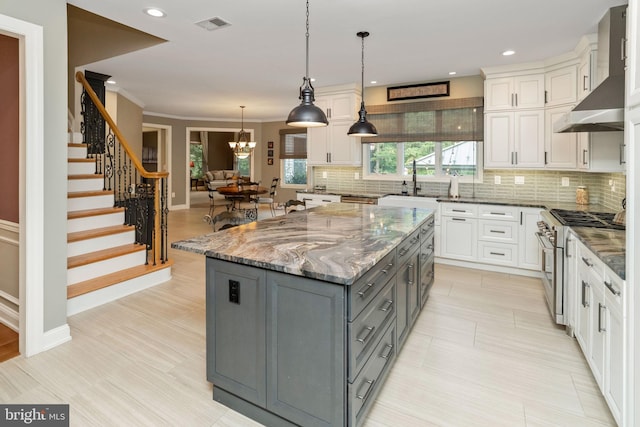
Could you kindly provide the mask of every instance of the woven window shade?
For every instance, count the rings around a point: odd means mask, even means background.
[[[294,129],[290,130],[280,130],[280,152],[279,159],[307,159],[307,136],[306,132],[302,132],[299,130]]]
[[[378,137],[360,138],[364,143],[387,142],[442,141],[480,141],[484,139],[483,116],[483,97],[446,100],[367,106],[368,120],[375,125],[378,131]]]

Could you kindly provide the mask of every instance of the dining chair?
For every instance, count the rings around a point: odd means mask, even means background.
[[[254,200],[256,204],[268,204],[269,206],[272,217],[276,216],[275,215],[275,196],[277,192],[277,186],[279,182],[280,178],[273,178],[271,184],[268,197],[263,197],[257,196]]]

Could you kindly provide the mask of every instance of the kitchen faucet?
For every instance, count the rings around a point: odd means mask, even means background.
[[[412,163],[412,170],[413,190],[413,196],[417,196],[419,190],[421,190],[421,188],[417,186],[416,167],[416,160],[414,159]]]

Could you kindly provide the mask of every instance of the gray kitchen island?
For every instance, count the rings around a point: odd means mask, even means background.
[[[425,301],[433,280],[433,214],[432,210],[357,204],[335,203],[229,229],[225,231],[172,243],[172,247],[206,255],[206,292],[207,380],[213,383],[213,399],[266,425],[356,426],[362,423]]]

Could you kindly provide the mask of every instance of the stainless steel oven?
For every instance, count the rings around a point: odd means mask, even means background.
[[[542,259],[542,277],[547,305],[552,317],[557,324],[566,325],[565,312],[565,303],[566,292],[564,284],[564,226],[552,215],[547,211],[541,211],[542,220],[538,222],[538,232],[536,232]]]

